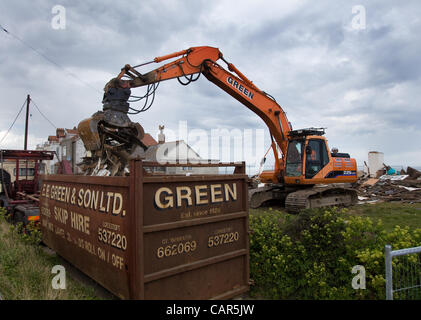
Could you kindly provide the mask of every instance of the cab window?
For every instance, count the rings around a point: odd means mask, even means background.
[[[289,142],[289,143],[287,151],[286,168],[286,176],[301,176],[302,168],[302,160],[303,148],[304,144],[303,141],[299,140],[293,140]]]
[[[26,175],[30,176],[34,176],[35,172],[35,169],[33,168],[19,168],[19,176],[26,176]],[[13,171],[14,176],[16,176],[16,168],[14,168]]]
[[[306,173],[305,171],[306,178],[311,178],[319,172],[329,161],[328,155],[324,141],[320,139],[310,139],[307,145],[311,148],[305,148],[309,151],[306,154]]]

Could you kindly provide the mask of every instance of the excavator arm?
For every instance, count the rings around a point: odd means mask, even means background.
[[[272,147],[275,158],[275,174],[279,175],[283,167],[283,159],[286,152],[288,143],[287,139],[291,126],[284,111],[278,103],[270,96],[256,86],[232,64],[226,61],[218,48],[206,47],[195,47],[161,57],[157,57],[152,61],[133,67],[127,65],[123,68],[118,76],[107,83],[105,87],[105,101],[109,93],[115,94],[115,90],[124,90],[149,85],[163,81],[176,78],[184,84],[181,79],[194,80],[193,76],[197,74],[203,74],[206,78],[236,99],[259,116],[266,124],[269,129],[272,140]],[[151,63],[157,63],[177,57],[175,60],[144,74],[139,73],[135,68]],[[215,62],[220,59],[228,65],[228,71]],[[279,157],[277,146],[279,146],[282,153],[282,158]]]
[[[356,203],[357,196],[355,190],[337,187],[320,187],[320,185],[338,183],[351,183],[357,181],[356,160],[330,152],[323,128],[312,128],[293,130],[282,107],[268,94],[261,90],[233,65],[225,60],[218,48],[204,46],[191,48],[156,58],[151,61],[135,66],[125,65],[117,77],[110,80],[104,88],[103,109],[79,124],[78,130],[86,148],[95,154],[87,164],[87,174],[103,174],[102,170],[108,170],[110,175],[121,175],[126,171],[128,162],[132,158],[145,156],[146,147],[142,141],[144,132],[140,124],[129,121],[128,114],[146,111],[151,106],[147,104],[149,96],[154,95],[159,82],[176,78],[184,85],[196,80],[202,74],[210,81],[236,99],[260,117],[269,128],[275,161],[275,170],[262,173],[259,177],[267,186],[249,190],[250,206],[254,208],[269,200],[277,199],[285,202],[287,210],[295,211],[303,209],[334,205],[348,205]],[[136,69],[151,63],[160,63],[166,61],[170,62],[143,74]],[[147,91],[144,97],[131,96],[131,88],[147,86]],[[131,108],[128,102],[133,102],[130,98],[137,100],[146,98],[145,106],[140,109]],[[217,63],[218,59],[227,64],[227,70]]]

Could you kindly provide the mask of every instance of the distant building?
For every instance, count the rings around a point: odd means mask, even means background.
[[[19,173],[19,180],[33,180],[35,173],[35,160],[19,160],[19,172],[17,170],[16,164],[16,160],[7,159],[2,162],[0,166],[0,193],[3,192],[2,186],[3,179],[6,184],[9,183],[15,183],[17,174]]]
[[[71,168],[74,174],[80,174],[81,172],[77,164],[81,162],[86,155],[86,150],[75,126],[73,129],[68,129],[60,128],[56,129],[56,135],[52,135],[48,137],[48,141],[37,146],[36,150],[42,150],[55,151],[57,155],[53,160],[48,161],[44,161],[45,165],[42,171],[47,174],[52,174],[57,173],[59,162],[66,161]],[[191,162],[207,164],[209,160],[201,158],[199,154],[195,151],[182,140],[170,142],[165,142],[165,136],[163,133],[164,126],[160,126],[159,144],[150,134],[146,133],[141,141],[148,147],[145,156],[147,161],[160,162],[160,163]],[[165,174],[218,174],[218,167],[194,167],[187,165],[179,167],[173,167],[155,168],[154,172],[161,172]]]
[[[157,145],[148,148],[145,155],[146,160],[161,163],[170,163],[185,162],[186,166],[174,167],[158,167],[153,171],[160,172],[167,174],[184,174],[188,173],[193,174],[218,174],[218,167],[197,167],[189,166],[188,162],[197,163],[208,164],[210,160],[201,158],[199,154],[186,144],[184,140],[178,140],[180,141],[165,142],[161,142]]]
[[[170,174],[218,174],[219,170],[218,167],[193,167],[187,163],[204,164],[208,164],[210,160],[204,159],[183,140],[169,142],[165,142],[164,125],[159,125],[158,144],[153,146],[149,147],[145,154],[145,157],[147,161],[157,162],[162,164],[179,163],[186,163],[186,166],[174,167],[156,167],[152,170],[157,173]]]
[[[54,151],[57,156],[52,160],[46,161],[42,161],[45,165],[42,171],[47,174],[53,174],[57,172],[58,165],[59,161],[66,160],[70,162],[74,173],[78,173],[78,169],[76,165],[77,161],[83,157],[85,151],[84,146],[79,137],[76,127],[72,129],[58,128],[56,130],[56,135],[50,135],[45,143],[37,145],[36,150]]]
[[[67,132],[67,135],[60,141],[61,155],[60,160],[64,160],[68,161],[73,173],[76,174],[81,173],[79,167],[76,165],[81,162],[86,153],[86,150],[83,143],[76,130],[74,130]]]

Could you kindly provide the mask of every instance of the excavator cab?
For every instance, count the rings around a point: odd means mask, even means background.
[[[330,154],[328,145],[326,139],[323,135],[325,133],[323,129],[310,128],[310,129],[295,130],[290,132],[286,157],[285,174],[284,180],[286,184],[297,184],[312,185],[324,183],[351,183],[357,181],[356,164],[355,159],[350,159],[348,154]]]
[[[286,176],[293,177],[297,177],[301,178],[303,175],[305,179],[311,179],[329,163],[329,158],[326,149],[325,139],[312,138],[307,140],[303,139],[295,139],[289,142],[286,164]]]

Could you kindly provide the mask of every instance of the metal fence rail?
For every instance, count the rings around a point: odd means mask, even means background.
[[[386,299],[389,300],[397,299],[414,300],[421,300],[421,246],[393,251],[391,245],[385,245],[386,287]],[[394,257],[396,259],[392,261]]]

